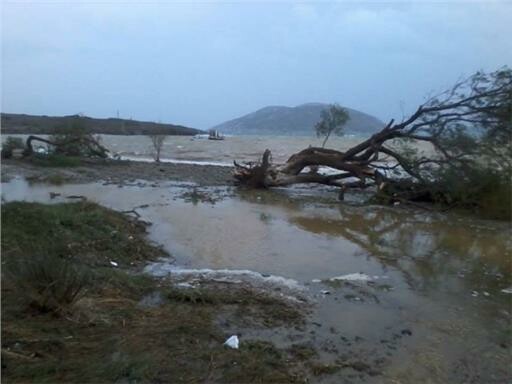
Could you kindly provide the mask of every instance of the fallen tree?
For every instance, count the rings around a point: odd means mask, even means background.
[[[380,131],[346,151],[315,147],[307,148],[293,155],[283,164],[273,164],[270,150],[266,150],[258,163],[235,163],[234,176],[238,184],[258,188],[277,187],[300,183],[315,183],[339,187],[341,199],[348,188],[365,188],[376,185],[379,191],[399,199],[431,201],[444,194],[443,199],[450,200],[449,193],[450,186],[446,179],[450,175],[461,181],[471,178],[475,170],[486,168],[496,170],[510,180],[510,171],[512,163],[511,137],[512,133],[512,71],[506,67],[491,73],[479,72],[466,79],[457,82],[451,89],[431,98],[423,104],[409,117],[398,123],[392,120]],[[318,167],[327,167],[332,171],[327,174],[317,172]],[[420,151],[417,143],[426,143],[429,150]]]
[[[92,157],[107,158],[109,150],[100,143],[100,136],[95,136],[84,127],[80,117],[76,117],[68,125],[58,126],[55,130],[56,132],[47,138],[31,135],[27,137],[26,142],[25,154],[29,156],[34,153],[33,142],[39,142],[47,145],[49,152],[59,155],[78,157]]]
[[[34,153],[33,142],[40,142],[48,145],[53,148],[53,152],[57,154],[62,154],[72,156],[81,156],[107,158],[108,156],[108,149],[101,145],[99,141],[95,137],[83,136],[66,138],[58,140],[50,140],[37,136],[31,135],[26,138],[26,154],[30,155]]]

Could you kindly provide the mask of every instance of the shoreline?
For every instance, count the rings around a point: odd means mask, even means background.
[[[139,180],[144,180],[150,182],[173,181],[191,182],[199,186],[232,186],[234,181],[230,167],[216,165],[179,162],[163,162],[159,163],[128,160],[95,160],[87,159],[81,160],[79,165],[70,167],[66,166],[43,166],[27,161],[15,159],[3,159],[1,167],[1,182],[7,182],[17,177],[22,177],[32,182],[52,183],[56,184],[63,183],[71,183],[80,184],[94,182],[104,182],[116,184],[122,184]]]

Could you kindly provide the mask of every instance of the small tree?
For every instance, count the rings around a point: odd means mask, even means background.
[[[13,153],[13,150],[18,149],[24,149],[25,147],[22,139],[17,137],[9,136],[4,140],[6,141],[2,143],[1,153],[1,157],[4,158],[11,158]]]
[[[322,111],[321,114],[321,119],[315,126],[315,130],[318,138],[319,137],[325,136],[322,146],[323,148],[331,134],[342,135],[344,126],[350,118],[348,112],[343,108],[337,104],[332,104],[329,108]]]
[[[150,140],[151,140],[154,151],[154,156],[156,163],[160,162],[160,156],[163,145],[167,137],[167,135],[161,134],[152,134],[154,135],[149,135]]]

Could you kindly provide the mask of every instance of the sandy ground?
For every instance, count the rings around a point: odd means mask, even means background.
[[[9,159],[1,162],[1,181],[6,182],[17,176],[23,177],[31,181],[40,182],[48,182],[85,183],[101,181],[117,184],[132,182],[137,180],[154,181],[174,181],[191,182],[201,186],[233,185],[232,168],[219,166],[207,165],[160,163],[162,164],[127,161],[105,160],[98,161],[92,160],[86,160],[78,167],[43,167],[26,161]]]

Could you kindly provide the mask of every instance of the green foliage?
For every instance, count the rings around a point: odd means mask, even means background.
[[[395,158],[400,166],[393,170],[398,170],[398,180],[406,174],[414,185],[414,196],[418,196],[418,190],[423,190],[422,198],[430,197],[434,202],[474,209],[484,216],[496,218],[511,218],[512,134],[512,71],[506,67],[491,73],[478,72],[467,79],[455,84],[453,88],[431,99],[419,108],[397,135],[400,139],[401,143],[395,147],[398,154]],[[414,149],[414,144],[424,144]]]
[[[35,154],[30,158],[30,162],[36,165],[44,167],[73,167],[80,166],[82,162],[79,157],[72,156],[68,156],[61,154],[51,153],[49,154]]]
[[[506,168],[498,169],[485,166],[474,166],[465,168],[444,168],[439,171],[435,180],[431,185],[431,190],[435,201],[445,204],[474,209],[481,216],[487,218],[512,220],[512,168]]]
[[[3,158],[10,158],[12,157],[12,153],[14,149],[24,149],[25,147],[24,143],[22,139],[17,137],[8,136],[4,142],[2,143],[1,156]]]
[[[50,136],[49,140],[53,143],[52,150],[53,154],[76,157],[106,157],[106,149],[101,146],[99,136],[95,136],[86,129],[84,124],[80,121],[80,117],[77,117],[67,124],[56,128],[56,133]]]
[[[321,119],[315,126],[315,130],[318,137],[325,137],[323,142],[322,147],[324,147],[328,139],[332,133],[338,135],[342,135],[344,126],[350,118],[348,112],[337,104],[332,104],[329,108],[322,111],[321,114]]]
[[[65,313],[77,299],[89,282],[90,276],[86,273],[84,269],[68,260],[49,254],[29,256],[16,259],[15,261],[7,264],[7,275],[12,283],[19,298],[23,299],[30,307],[44,313],[49,312],[57,314]]]

